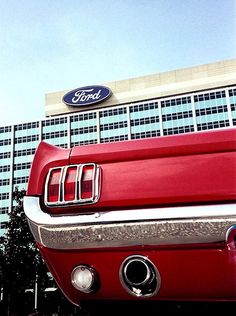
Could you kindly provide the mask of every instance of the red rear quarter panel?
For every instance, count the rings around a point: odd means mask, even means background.
[[[101,167],[101,193],[99,201],[95,205],[75,206],[61,208],[53,207],[47,210],[54,214],[85,212],[95,210],[148,207],[160,205],[195,203],[225,201],[233,201],[236,197],[235,185],[236,181],[236,137],[235,130],[219,131],[191,134],[116,143],[75,147],[70,150],[61,149],[42,142],[37,150],[31,171],[28,189],[28,195],[43,195],[45,178],[49,168],[68,164],[95,163]]]
[[[50,168],[70,164],[95,163],[101,167],[101,191],[99,201],[92,205],[43,208],[44,212],[48,212],[54,218],[71,214],[76,215],[114,211],[116,215],[118,210],[144,209],[146,217],[146,209],[161,207],[161,212],[170,206],[174,207],[178,206],[207,204],[215,205],[234,204],[236,199],[236,134],[235,129],[221,130],[116,143],[86,146],[69,149],[61,149],[42,142],[37,149],[31,171],[27,194],[29,196],[39,196],[43,200],[45,179]],[[38,246],[49,268],[58,284],[67,297],[76,305],[82,300],[117,299],[127,300],[140,299],[127,293],[119,280],[119,270],[123,261],[130,255],[143,255],[152,261],[159,271],[161,279],[161,284],[159,292],[149,299],[156,300],[219,300],[236,301],[236,216],[232,213],[233,228],[229,236],[227,232],[223,230],[224,240],[206,243],[161,245],[157,244],[137,244],[127,246],[75,249],[55,249],[47,247],[38,239]],[[102,284],[96,293],[88,294],[83,293],[74,288],[71,282],[71,272],[79,264],[89,265],[97,271]],[[84,235],[79,229],[83,229],[84,222],[78,224],[78,234]],[[65,224],[60,236],[64,238],[67,228]],[[52,228],[43,223],[45,231]],[[55,231],[62,228],[55,225]],[[107,225],[97,221],[97,225]],[[98,240],[102,240],[102,236],[97,236]],[[35,232],[39,234],[40,227]],[[205,233],[211,235],[211,231]],[[194,218],[189,220],[194,222]]]

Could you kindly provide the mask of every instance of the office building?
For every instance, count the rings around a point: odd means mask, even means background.
[[[8,213],[12,206],[12,192],[17,185],[19,189],[26,188],[32,160],[36,149],[41,140],[65,148],[69,147],[146,138],[151,137],[164,137],[169,135],[198,132],[222,128],[231,128],[236,127],[236,59],[233,59],[194,67],[145,76],[102,84],[111,91],[108,97],[102,100],[85,104],[72,106],[63,102],[63,97],[69,91],[63,91],[47,94],[45,108],[46,117],[42,120],[0,127],[0,236],[4,233],[8,217]],[[83,96],[75,91],[92,91],[94,86],[73,89],[75,95],[82,100]],[[85,100],[98,98],[99,91],[84,98]]]

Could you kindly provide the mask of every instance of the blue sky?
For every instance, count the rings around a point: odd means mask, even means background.
[[[0,0],[0,114],[0,126],[44,118],[44,103],[45,93],[75,88],[92,84],[98,84],[187,67],[228,59],[236,58],[236,1],[230,0],[75,0]]]

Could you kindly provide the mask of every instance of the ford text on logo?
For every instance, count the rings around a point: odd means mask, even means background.
[[[93,86],[89,86],[83,87],[76,89],[73,90],[64,95],[62,101],[66,104],[72,106],[81,106],[93,104],[100,102],[110,97],[111,95],[111,90],[108,88],[104,86],[99,86],[95,85]]]

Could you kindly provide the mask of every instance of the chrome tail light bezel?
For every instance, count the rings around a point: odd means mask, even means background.
[[[44,199],[44,204],[48,207],[61,207],[67,205],[76,205],[93,204],[98,202],[100,196],[101,180],[101,167],[94,163],[88,163],[84,164],[76,164],[64,166],[50,168],[47,175],[45,184]],[[91,197],[87,198],[82,198],[81,185],[83,172],[84,168],[89,168],[87,167],[92,167],[93,171],[92,182],[92,193]],[[75,186],[75,190],[74,199],[69,201],[65,200],[65,181],[68,170],[72,168],[76,168]],[[50,178],[54,170],[60,170],[58,200],[54,202],[49,202],[49,194],[48,189]]]

